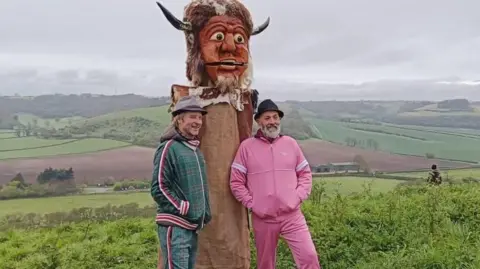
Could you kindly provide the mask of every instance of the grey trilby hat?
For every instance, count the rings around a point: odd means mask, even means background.
[[[172,112],[172,116],[176,116],[184,112],[201,112],[203,116],[204,115],[208,113],[207,112],[204,108],[202,108],[194,96],[185,96],[181,98],[180,98],[178,102],[176,104]]]

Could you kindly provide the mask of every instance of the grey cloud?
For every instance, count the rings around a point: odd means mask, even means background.
[[[302,0],[290,1],[262,0],[242,0],[250,9],[257,24],[262,22],[267,16],[271,16],[271,25],[265,32],[252,38],[251,50],[254,61],[257,87],[266,87],[273,83],[307,83],[318,85],[318,81],[357,82],[386,79],[433,79],[456,76],[462,79],[475,80],[480,72],[480,15],[480,0],[420,0],[389,1],[379,0],[353,1],[349,0],[327,1]],[[156,95],[168,94],[169,84],[185,82],[185,37],[167,22],[153,0],[132,1],[128,0],[104,1],[92,0],[76,1],[54,0],[33,1],[1,0],[0,5],[0,59],[1,93],[23,91],[35,93],[56,91],[89,92],[119,92],[126,91]],[[164,4],[180,18],[187,0],[163,0]],[[351,95],[359,91],[370,92],[363,87],[342,90]],[[443,96],[451,92],[435,87]],[[392,93],[396,87],[390,85]]]

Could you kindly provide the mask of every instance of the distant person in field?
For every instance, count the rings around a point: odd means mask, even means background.
[[[431,168],[432,169],[429,174],[427,181],[430,184],[436,185],[440,185],[442,182],[442,178],[440,173],[437,168],[437,165],[435,164],[433,164]]]
[[[154,168],[151,189],[151,194],[157,204],[157,212],[156,219],[164,269],[194,269],[197,250],[197,232],[203,228],[211,219],[209,199],[204,157],[199,148],[198,134],[202,124],[202,118],[207,112],[191,97],[183,97],[176,105],[172,114],[174,118],[171,125],[162,136],[154,157]]]
[[[280,134],[280,123],[284,114],[272,100],[268,99],[260,103],[255,118],[260,128],[254,137],[244,140],[240,145],[232,164],[230,184],[232,192],[236,199],[252,212],[252,218],[257,254],[257,269],[276,269],[276,249],[280,235],[284,238],[293,254],[298,269],[316,269],[320,268],[317,252],[300,206],[310,195],[312,187],[312,175],[310,167],[301,149],[295,140],[288,136]]]

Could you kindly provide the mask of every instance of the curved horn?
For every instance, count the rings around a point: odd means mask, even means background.
[[[262,32],[269,26],[270,21],[270,17],[268,17],[266,21],[262,24],[259,26],[254,28],[251,35],[253,36],[254,35],[260,34]]]
[[[161,3],[157,2],[157,4],[160,8],[168,21],[170,22],[172,26],[179,30],[184,31],[191,31],[192,29],[191,24],[188,22],[184,22],[176,18],[168,9],[164,7]]]

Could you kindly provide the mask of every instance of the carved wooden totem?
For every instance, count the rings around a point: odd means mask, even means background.
[[[196,268],[203,269],[250,269],[250,248],[247,210],[232,196],[229,185],[230,167],[240,142],[252,135],[253,116],[257,100],[257,91],[250,88],[252,80],[252,62],[249,49],[249,39],[265,30],[269,24],[269,19],[258,27],[254,27],[250,12],[239,0],[193,0],[185,7],[183,20],[179,20],[161,4],[157,3],[168,21],[177,29],[184,32],[187,46],[186,75],[191,85],[171,85],[172,108],[180,97],[188,95],[197,97],[199,101],[208,111],[200,133],[200,148],[205,156],[211,203],[212,220],[199,234],[199,245]],[[163,265],[160,261],[158,269]]]

